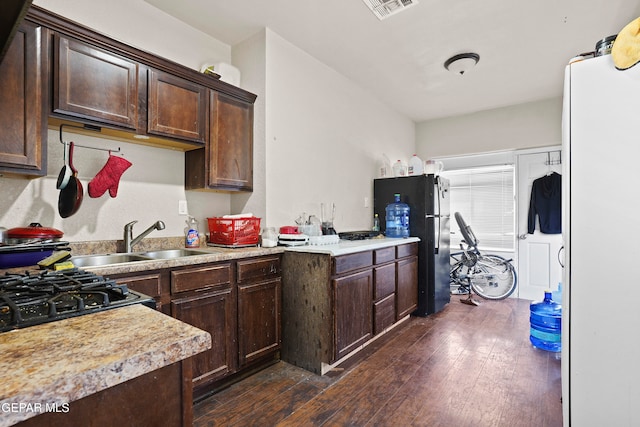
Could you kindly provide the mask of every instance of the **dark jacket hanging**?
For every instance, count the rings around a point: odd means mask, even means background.
[[[536,223],[536,215],[538,216],[540,225],[540,232],[547,234],[559,234],[562,232],[561,227],[561,175],[555,172],[537,179],[533,183],[528,218],[528,234],[534,234]]]

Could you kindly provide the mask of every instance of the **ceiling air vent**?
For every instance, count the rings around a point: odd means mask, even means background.
[[[399,12],[404,10],[409,7],[418,3],[418,0],[362,0],[372,12],[381,20],[385,19]]]

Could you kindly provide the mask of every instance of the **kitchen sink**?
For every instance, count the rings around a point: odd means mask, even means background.
[[[172,249],[168,250],[162,250],[145,252],[140,255],[153,259],[172,259],[176,258],[192,256],[208,254],[209,252],[195,250],[185,249]]]
[[[135,254],[104,254],[102,255],[97,255],[75,256],[71,257],[70,260],[76,267],[82,267],[101,266],[131,262],[142,261],[148,261],[153,258]]]
[[[90,255],[74,256],[69,259],[77,267],[91,267],[127,263],[132,262],[165,259],[172,259],[207,254],[211,252],[186,249],[171,249],[169,250],[162,250],[139,253],[122,253],[110,254]]]

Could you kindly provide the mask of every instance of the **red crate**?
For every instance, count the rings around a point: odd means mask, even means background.
[[[229,218],[216,217],[212,218],[207,218],[209,227],[209,243],[225,245],[253,245],[258,243],[260,234],[260,226],[261,218],[256,217],[242,218]]]

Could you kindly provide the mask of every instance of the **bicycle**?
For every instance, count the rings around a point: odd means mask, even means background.
[[[459,294],[468,294],[468,298],[461,300],[462,303],[473,305],[480,305],[472,296],[472,291],[483,298],[490,300],[503,300],[512,294],[516,288],[517,282],[517,275],[511,261],[497,255],[483,255],[478,248],[478,240],[459,212],[455,212],[454,216],[462,234],[463,240],[460,246],[462,252],[457,252],[450,255],[453,260],[450,272],[450,286],[458,286]]]

